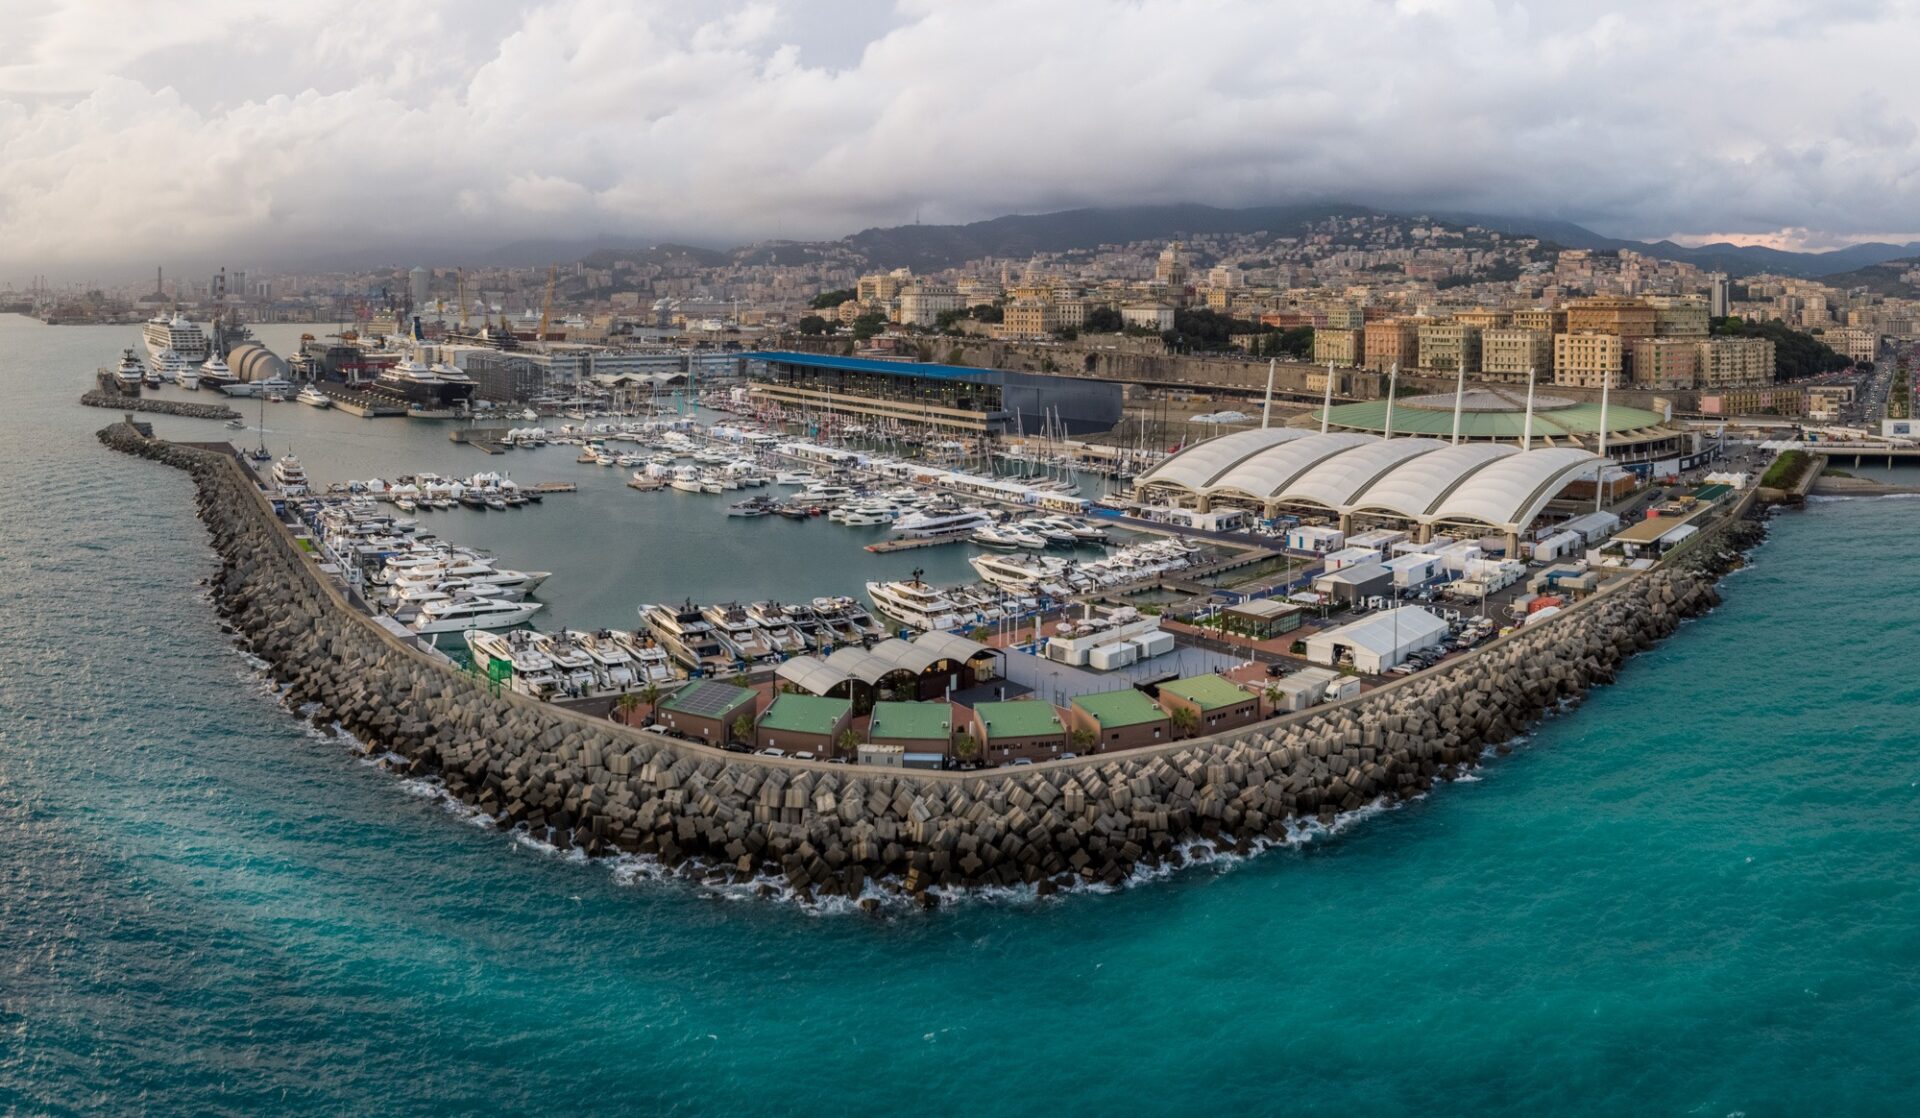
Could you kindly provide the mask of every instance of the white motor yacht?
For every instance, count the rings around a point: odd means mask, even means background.
[[[563,636],[586,653],[593,663],[594,688],[605,691],[624,692],[634,687],[639,681],[638,665],[628,646],[611,629],[592,632],[565,630]]]
[[[323,409],[332,407],[334,401],[316,386],[309,383],[297,393],[296,398],[298,402],[314,407]]]
[[[468,629],[496,630],[510,628],[528,621],[543,607],[539,603],[505,601],[462,595],[449,600],[426,602],[410,626],[419,634],[462,632]]]
[[[307,495],[310,491],[308,478],[298,458],[290,452],[276,460],[271,471],[271,476],[281,495],[290,497]]]
[[[745,609],[736,603],[708,605],[701,614],[715,629],[723,642],[732,648],[740,659],[750,661],[769,659],[776,655],[775,649],[754,621],[748,617]]]
[[[798,653],[806,651],[808,643],[805,637],[791,622],[784,607],[774,602],[762,601],[753,603],[746,608],[746,615],[758,628],[765,641],[778,653]]]
[[[967,508],[954,511],[916,513],[900,517],[893,524],[894,534],[900,538],[913,539],[948,539],[968,536],[977,530],[992,524],[992,519],[983,509]]]
[[[958,605],[944,593],[920,580],[918,572],[909,580],[865,583],[868,597],[878,611],[910,628],[925,631],[944,631],[960,627],[965,621]]]
[[[549,655],[541,648],[539,635],[530,631],[520,630],[502,633],[476,629],[464,631],[464,639],[476,667],[487,677],[502,680],[510,689],[537,699],[548,699],[564,689],[563,676]]]
[[[555,634],[536,635],[532,643],[551,659],[560,677],[564,692],[571,697],[585,696],[594,691],[598,682],[594,659],[587,649],[574,641],[566,631]]]
[[[673,684],[684,678],[684,672],[678,669],[663,647],[653,638],[642,632],[628,633],[611,630],[614,642],[631,654],[635,667],[636,684],[643,687],[648,683],[663,686]]]
[[[122,359],[111,375],[113,383],[123,394],[138,395],[144,383],[147,368],[136,355],[133,349],[129,348],[124,350]]]
[[[712,625],[702,615],[702,611],[689,602],[680,607],[661,605],[648,605],[640,607],[640,617],[644,626],[675,660],[696,671],[713,672],[727,669],[735,663],[736,657],[732,649],[722,641]]]
[[[1041,538],[1047,546],[1070,547],[1076,546],[1079,541],[1074,532],[1053,518],[1043,517],[1031,517],[1018,522],[1018,527]]]

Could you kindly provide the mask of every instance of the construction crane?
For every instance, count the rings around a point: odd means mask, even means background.
[[[557,273],[557,265],[550,265],[549,273],[542,313],[535,340],[542,343],[548,341],[548,333],[555,292]]]

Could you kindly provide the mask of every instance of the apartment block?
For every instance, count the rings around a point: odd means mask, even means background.
[[[1525,384],[1531,370],[1540,382],[1552,382],[1554,363],[1554,340],[1552,335],[1542,330],[1514,327],[1487,329],[1482,333],[1480,378],[1484,380]]]
[[[930,283],[917,283],[902,290],[899,295],[898,322],[925,327],[936,326],[940,314],[964,309],[965,302],[956,286]]]
[[[1697,383],[1702,390],[1713,390],[1736,387],[1758,387],[1771,385],[1775,379],[1776,364],[1774,343],[1766,339],[1752,338],[1714,338],[1699,344],[1699,367]]]
[[[1363,332],[1363,364],[1367,369],[1384,372],[1395,366],[1411,370],[1419,367],[1419,327],[1417,323],[1405,320],[1392,319],[1368,323]]]
[[[1554,339],[1553,383],[1563,386],[1597,388],[1607,385],[1620,386],[1625,384],[1626,360],[1626,340],[1613,333],[1570,333],[1557,334]]]
[[[1567,332],[1567,312],[1560,308],[1534,308],[1513,311],[1511,317],[1511,327],[1537,331],[1546,334],[1550,337],[1557,334]]]
[[[1628,338],[1654,336],[1656,331],[1656,313],[1654,307],[1640,299],[1617,296],[1597,296],[1572,302],[1567,309],[1567,334],[1605,334]]]
[[[1634,340],[1632,344],[1632,380],[1635,386],[1665,389],[1691,389],[1697,384],[1700,353],[1700,342],[1685,338],[1650,338]]]
[[[1479,374],[1481,363],[1482,328],[1456,321],[1423,325],[1418,329],[1418,348],[1422,368],[1450,373],[1463,371],[1470,376]]]
[[[1314,360],[1318,365],[1330,363],[1343,366],[1358,366],[1364,357],[1364,335],[1360,329],[1317,329],[1314,334]]]
[[[1654,312],[1654,336],[1662,338],[1705,338],[1708,334],[1708,306],[1706,300],[1693,296],[1662,296],[1647,299]]]

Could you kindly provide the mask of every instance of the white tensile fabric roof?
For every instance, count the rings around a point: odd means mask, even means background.
[[[824,696],[833,688],[849,681],[853,676],[815,657],[801,656],[782,662],[776,669],[776,675],[813,695]]]
[[[1205,491],[1220,476],[1245,459],[1268,448],[1308,436],[1308,431],[1295,428],[1257,428],[1225,435],[1190,447],[1163,462],[1138,480],[1143,484],[1161,484],[1178,486],[1196,492]]]
[[[1212,491],[1231,490],[1259,499],[1268,499],[1285,489],[1303,473],[1328,459],[1361,445],[1380,441],[1377,437],[1352,432],[1314,434],[1262,450],[1245,459],[1214,480],[1210,487]]]
[[[1470,484],[1461,486],[1444,499],[1433,512],[1436,519],[1467,520],[1493,525],[1526,524],[1575,476],[1593,470],[1598,456],[1576,448],[1545,448],[1494,461],[1472,475]]]
[[[1322,435],[1294,429],[1291,438],[1272,439],[1272,429],[1243,432],[1204,443],[1171,458],[1140,479],[1140,487],[1167,486],[1203,496],[1251,498],[1276,504],[1312,504],[1345,513],[1363,511],[1389,514],[1422,524],[1454,519],[1510,529],[1524,527],[1571,480],[1592,470],[1599,456],[1574,447],[1550,447],[1526,452],[1511,444],[1481,442],[1450,444],[1427,438],[1387,439],[1355,431]]]
[[[991,653],[999,651],[988,646],[951,632],[935,630],[926,632],[914,638],[913,643],[943,658],[964,662],[984,653]]]
[[[1389,472],[1357,498],[1356,506],[1386,511],[1415,520],[1426,520],[1441,501],[1491,462],[1522,453],[1516,446],[1494,443],[1461,443],[1407,461]]]
[[[1407,460],[1443,449],[1447,444],[1439,440],[1424,438],[1398,438],[1373,440],[1322,462],[1296,479],[1288,490],[1290,500],[1317,504],[1332,509],[1343,509],[1389,471]]]

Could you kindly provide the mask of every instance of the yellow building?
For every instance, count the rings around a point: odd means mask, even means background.
[[[1318,364],[1332,363],[1341,366],[1358,366],[1364,357],[1363,331],[1356,329],[1319,329],[1314,332],[1314,361]]]
[[[1418,328],[1418,351],[1421,368],[1450,373],[1463,371],[1470,376],[1478,375],[1481,364],[1482,328],[1457,321],[1424,324]]]
[[[1483,330],[1506,327],[1512,324],[1512,312],[1504,310],[1485,308],[1476,308],[1456,313],[1453,317],[1455,322],[1465,325],[1477,327]]]
[[[1542,330],[1514,327],[1487,329],[1482,333],[1480,378],[1484,380],[1511,383],[1526,383],[1531,369],[1536,378],[1543,383],[1553,381],[1554,341],[1552,335]]]
[[[1012,299],[1004,308],[1003,335],[1010,337],[1039,337],[1051,334],[1059,325],[1054,305],[1051,301],[1030,297]]]
[[[1626,352],[1623,337],[1609,333],[1570,333],[1557,334],[1554,339],[1553,383],[1565,386],[1596,388],[1609,384],[1617,387],[1624,384]]]
[[[1567,332],[1567,314],[1565,310],[1556,308],[1535,308],[1513,311],[1511,317],[1511,325],[1515,328],[1531,330],[1546,334],[1550,338],[1554,335]]]
[[[1568,307],[1566,333],[1573,335],[1604,334],[1630,338],[1655,336],[1656,310],[1643,300],[1617,296],[1597,296],[1572,302]]]
[[[884,303],[895,299],[911,276],[907,269],[899,269],[888,273],[874,273],[863,276],[857,282],[856,297],[858,301],[865,303],[879,302]]]

